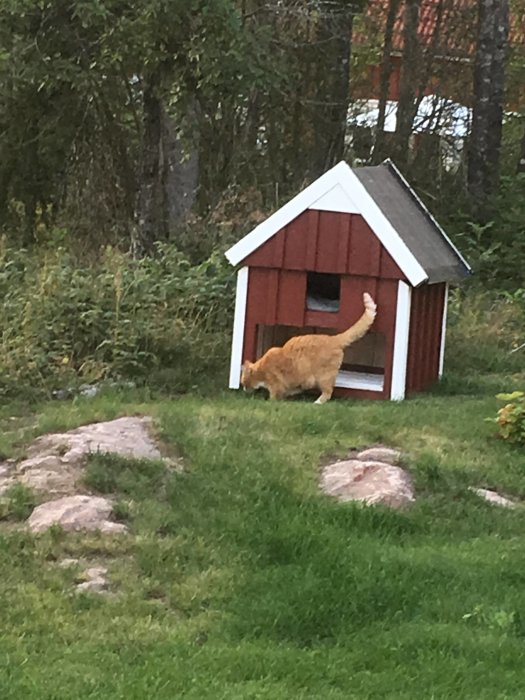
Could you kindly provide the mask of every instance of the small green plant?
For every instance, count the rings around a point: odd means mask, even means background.
[[[485,606],[480,604],[475,606],[472,612],[467,613],[462,616],[462,620],[467,623],[472,623],[487,627],[488,629],[508,635],[522,636],[523,632],[523,625],[521,616],[519,611],[508,611],[500,609],[489,609]]]
[[[127,458],[114,454],[98,452],[89,455],[84,481],[87,487],[101,494],[122,493],[132,497],[143,497],[147,494],[153,494],[157,495],[160,491],[165,480],[166,470],[162,462],[146,459],[140,460]]]
[[[517,391],[510,393],[503,393],[497,394],[496,398],[506,402],[504,406],[499,409],[496,418],[492,420],[498,425],[500,437],[513,443],[521,444],[525,444],[525,393],[521,391]]]
[[[7,490],[0,504],[0,519],[5,519],[18,521],[22,521],[28,518],[36,504],[35,498],[33,492],[26,486],[17,482]]]

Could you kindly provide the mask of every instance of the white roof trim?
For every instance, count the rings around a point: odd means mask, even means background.
[[[332,189],[338,184],[344,168],[349,168],[345,163],[341,162],[312,183],[281,208],[260,224],[228,250],[224,254],[232,265],[236,265],[262,245],[281,229],[306,210],[316,201]]]
[[[336,187],[340,187],[350,202],[354,213],[360,213],[413,286],[417,286],[428,279],[428,275],[357,177],[343,160],[342,161],[320,177],[229,249],[225,254],[231,264],[236,265],[257,249],[291,221],[309,208],[315,207],[315,203]]]

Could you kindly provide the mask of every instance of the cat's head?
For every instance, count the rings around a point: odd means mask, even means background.
[[[241,384],[245,390],[250,389],[255,389],[260,388],[265,386],[264,382],[259,375],[259,373],[257,370],[256,364],[246,360],[242,367],[241,378]]]

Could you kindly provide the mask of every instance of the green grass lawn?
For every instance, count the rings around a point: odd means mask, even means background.
[[[258,396],[224,393],[218,396],[147,400],[136,394],[109,394],[74,402],[46,403],[33,411],[10,405],[0,409],[0,452],[18,456],[36,434],[127,414],[152,414],[159,437],[185,461],[184,473],[166,473],[159,465],[98,456],[92,459],[86,475],[92,487],[116,493],[118,512],[128,521],[132,535],[114,538],[65,534],[56,529],[36,538],[6,522],[0,529],[0,699],[7,700],[145,699],[354,698],[490,700],[525,697],[525,524],[523,511],[495,508],[479,500],[467,487],[484,486],[525,498],[525,451],[495,439],[493,426],[483,420],[499,407],[491,392],[465,395],[428,395],[401,403],[334,401],[322,407],[303,401],[271,403]],[[404,513],[337,503],[318,493],[319,464],[329,455],[343,456],[349,449],[382,442],[402,449],[416,486],[418,501]],[[74,593],[74,570],[58,568],[57,561],[71,556],[107,565],[114,595],[103,596]]]

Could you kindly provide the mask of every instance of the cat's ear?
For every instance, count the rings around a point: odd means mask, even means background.
[[[249,360],[246,360],[243,365],[242,367],[242,371],[245,372],[245,373],[250,371],[253,365]]]

